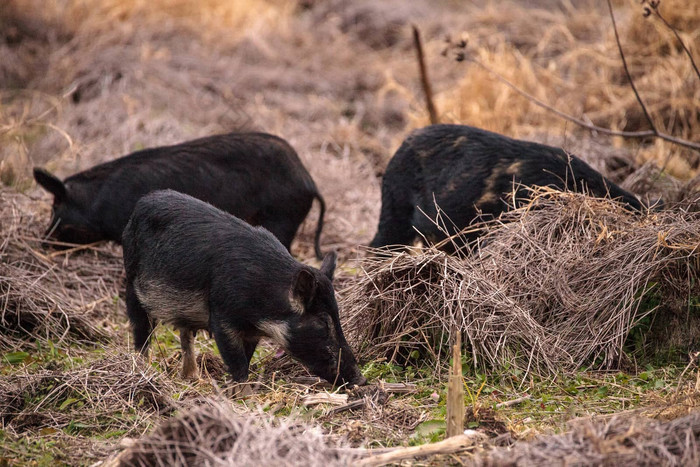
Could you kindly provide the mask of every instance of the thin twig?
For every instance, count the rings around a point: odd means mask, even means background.
[[[322,393],[317,393],[313,394],[309,394],[301,398],[302,403],[305,407],[309,407],[315,405],[322,404],[326,404],[341,405],[347,403],[348,398],[348,394]]]
[[[358,399],[347,404],[333,409],[332,409],[330,413],[332,416],[345,411],[352,410],[364,407],[366,403],[365,399]]]
[[[527,395],[511,400],[502,402],[495,405],[496,408],[504,408],[513,406],[529,400],[532,399],[532,395]]]
[[[631,75],[629,71],[628,67],[619,36],[613,11],[611,0],[607,0],[610,15],[612,22],[616,42],[623,65],[626,76],[634,93],[636,98],[642,109],[646,119],[655,135],[658,135],[659,133],[648,111],[637,90]]]
[[[675,394],[678,394],[680,390],[683,378],[688,370],[694,365],[695,365],[700,357],[700,352],[691,352],[689,355],[690,359],[689,363],[685,367],[678,379],[678,383],[676,389]]]
[[[407,394],[417,392],[418,388],[416,384],[410,383],[391,383],[380,381],[379,383],[379,387],[386,392],[390,394]]]
[[[472,430],[468,430],[462,434],[431,444],[401,448],[397,448],[396,450],[371,456],[360,460],[356,463],[361,466],[379,466],[397,462],[416,457],[455,453],[464,450],[485,440],[486,436],[482,433]]]
[[[431,124],[435,124],[439,123],[439,120],[435,104],[434,103],[432,90],[428,75],[427,68],[425,63],[424,54],[422,43],[419,30],[416,25],[412,25],[414,42],[416,50],[420,76],[426,100],[426,104],[430,119]]]
[[[474,58],[466,57],[462,60],[473,63],[485,70],[519,94],[539,106],[564,119],[572,122],[584,128],[611,136],[619,136],[629,138],[647,138],[654,137],[671,142],[677,145],[697,150],[700,150],[700,144],[680,138],[661,132],[655,132],[651,130],[635,131],[618,131],[588,123],[571,115],[559,110],[521,89],[499,73],[487,65]]]
[[[672,31],[686,54],[690,60],[691,64],[694,69],[699,80],[700,78],[700,71],[690,51],[685,44],[677,30],[661,15],[658,8],[658,4],[653,4],[650,8],[654,11],[655,15],[661,20],[666,27]]]

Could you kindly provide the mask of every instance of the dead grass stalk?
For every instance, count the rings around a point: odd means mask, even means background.
[[[154,416],[168,413],[176,407],[171,397],[173,390],[172,384],[165,379],[146,363],[130,352],[111,349],[113,354],[75,368],[63,369],[45,369],[38,371],[21,371],[0,379],[0,418],[7,433],[20,434],[44,429],[63,430],[71,434],[103,432],[119,430],[126,434],[134,433],[140,435]]]

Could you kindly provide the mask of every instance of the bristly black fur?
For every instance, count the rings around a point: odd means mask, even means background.
[[[416,229],[430,241],[437,242],[447,237],[433,222],[437,214],[436,204],[449,220],[444,224],[451,236],[478,220],[496,217],[509,207],[505,199],[509,198],[515,186],[516,200],[527,200],[526,186],[547,186],[574,191],[585,191],[597,197],[609,196],[625,203],[632,209],[641,210],[643,206],[635,196],[619,187],[580,159],[567,153],[561,149],[536,143],[512,139],[499,134],[468,126],[456,125],[433,125],[415,131],[406,139],[388,164],[382,184],[382,204],[378,230],[370,245],[377,248],[390,245],[410,245],[417,237]],[[473,240],[479,233],[464,236],[466,240]]]
[[[123,235],[123,250],[126,273],[126,301],[136,349],[145,350],[154,324],[158,319],[180,328],[180,334],[205,329],[212,333],[223,358],[235,380],[246,381],[249,363],[259,339],[264,336],[270,337],[309,368],[311,372],[333,383],[363,384],[364,380],[342,331],[332,281],[335,264],[335,253],[328,254],[319,270],[296,261],[274,235],[261,227],[253,227],[239,219],[195,198],[170,190],[152,192],[138,201]],[[183,355],[188,352],[183,341]]]
[[[196,197],[235,215],[254,225],[261,225],[270,230],[288,250],[298,228],[308,213],[314,199],[319,199],[321,210],[315,240],[315,251],[318,258],[322,257],[319,245],[325,205],[312,178],[291,146],[281,138],[263,133],[228,133],[199,139],[175,145],[145,149],[70,176],[64,181],[64,196],[55,196],[54,211],[49,230],[56,240],[73,243],[87,243],[99,240],[121,241],[122,232],[138,199],[149,192],[161,189],[172,189]],[[37,168],[35,175],[37,182],[55,194],[60,180]]]

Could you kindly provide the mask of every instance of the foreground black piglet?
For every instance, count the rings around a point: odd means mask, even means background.
[[[298,228],[308,214],[314,199],[319,200],[321,211],[315,237],[315,255],[321,260],[319,243],[325,206],[314,182],[292,147],[282,139],[266,133],[230,133],[202,138],[174,145],[144,149],[73,175],[62,181],[41,168],[34,168],[34,177],[39,184],[54,195],[52,218],[46,234],[61,242],[85,244],[101,240],[121,241],[122,233],[139,198],[153,190],[172,189],[205,201],[254,225],[261,225],[274,234],[288,250]]]
[[[237,218],[195,198],[169,190],[152,192],[138,202],[123,235],[123,250],[126,273],[126,303],[136,349],[146,353],[153,326],[159,320],[180,329],[183,358],[183,376],[190,377],[197,373],[192,342],[197,330],[204,329],[212,333],[225,363],[235,381],[246,381],[253,352],[262,336],[270,338],[301,362],[313,373],[332,383],[362,386],[366,382],[346,341],[341,328],[332,281],[335,265],[335,253],[327,254],[319,270],[296,261],[276,238],[264,228],[253,227]]]
[[[450,235],[458,233],[476,220],[496,217],[509,207],[507,201],[515,190],[516,200],[522,201],[528,199],[527,186],[546,186],[574,191],[585,191],[597,197],[609,196],[618,200],[633,210],[642,210],[642,204],[634,195],[622,189],[577,157],[568,154],[561,149],[536,143],[512,139],[502,135],[473,127],[458,125],[433,125],[415,131],[406,139],[388,164],[382,183],[382,205],[377,232],[370,245],[377,248],[392,245],[410,245],[416,238],[419,232],[430,241],[437,242],[447,237],[432,221],[437,215],[436,203],[447,218],[445,225]],[[477,237],[478,231],[462,236],[468,241]]]

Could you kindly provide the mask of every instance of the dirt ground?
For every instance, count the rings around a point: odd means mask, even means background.
[[[55,388],[79,383],[83,363],[90,361],[96,349],[81,347],[86,336],[119,351],[111,364],[146,374],[168,401],[195,399],[215,391],[210,385],[190,387],[173,376],[178,361],[165,361],[155,374],[130,363],[121,292],[120,248],[107,245],[81,256],[52,256],[41,250],[36,240],[48,219],[51,197],[32,183],[31,167],[42,166],[62,177],[140,149],[228,131],[255,130],[282,136],[296,149],[328,204],[321,248],[339,250],[342,278],[358,273],[354,262],[374,235],[379,214],[381,175],[394,151],[411,130],[429,124],[410,26],[420,29],[440,121],[474,125],[511,136],[560,146],[584,159],[617,182],[636,187],[629,176],[648,163],[664,168],[664,180],[679,184],[698,175],[700,152],[656,139],[627,139],[585,130],[538,107],[475,62],[482,63],[530,95],[580,119],[612,130],[637,131],[650,128],[623,72],[606,2],[602,0],[351,1],[155,0],[151,1],[7,0],[0,5],[0,190],[4,221],[18,224],[0,259],[7,264],[34,264],[52,273],[31,277],[21,284],[78,284],[62,297],[48,286],[31,306],[40,309],[46,303],[72,310],[85,308],[98,329],[77,337],[48,336],[35,353],[35,343],[12,340],[2,352],[32,354],[25,367],[1,362],[5,388],[28,384],[37,391],[0,400],[7,413],[22,413],[22,422],[3,416],[0,462],[35,462],[46,443],[54,442],[62,449],[86,448],[84,459],[72,453],[47,458],[46,462],[89,463],[116,451],[122,438],[138,438],[176,409],[148,395],[149,416],[134,410],[132,429],[124,419],[107,436],[74,423],[99,424],[98,417],[87,421],[28,419],[25,411]],[[658,130],[688,141],[700,142],[700,79],[674,33],[654,15],[643,17],[646,2],[615,0],[613,6],[630,71]],[[409,402],[394,394],[387,406],[372,399],[376,409],[335,422],[326,412],[303,415],[307,421],[323,418],[325,429],[357,446],[406,445],[418,426],[434,417],[439,407],[428,384]],[[700,61],[700,2],[663,0],[660,10],[695,58]],[[255,402],[286,416],[309,389],[295,382],[275,383],[274,376],[268,393]],[[314,265],[312,242],[318,210],[315,206],[291,249],[299,259]],[[521,434],[528,430],[526,416],[507,414],[498,422]],[[257,369],[266,376],[293,364],[274,361],[268,354]],[[73,370],[62,382],[48,383],[59,369],[46,367],[53,359]],[[64,412],[77,406],[69,392],[51,400]],[[393,370],[378,362],[365,369],[386,378]],[[426,380],[425,375],[401,373],[399,381]],[[39,443],[31,446],[17,440],[33,432]],[[672,377],[650,372],[670,390]],[[536,432],[561,429],[563,417]],[[173,334],[162,331],[161,340],[177,341]],[[596,411],[588,408],[570,415],[569,419]],[[493,402],[513,396],[495,391]],[[84,390],[102,393],[101,382]],[[96,265],[103,264],[107,273],[101,278]],[[47,355],[46,344],[60,342]]]

